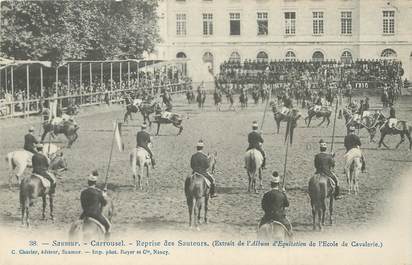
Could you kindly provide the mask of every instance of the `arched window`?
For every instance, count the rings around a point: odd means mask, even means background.
[[[295,61],[296,59],[296,54],[292,51],[287,51],[286,55],[285,56],[286,61]]]
[[[320,62],[324,61],[324,54],[322,52],[318,51],[317,51],[313,53],[312,58],[313,61]]]
[[[204,63],[207,64],[208,69],[211,74],[213,74],[213,70],[214,60],[213,54],[209,52],[205,52],[202,58]]]
[[[268,61],[268,56],[266,52],[265,52],[262,51],[258,53],[256,59],[257,57],[257,62],[262,63],[267,63]]]
[[[344,51],[341,56],[341,62],[345,64],[348,64],[352,62],[352,54],[348,51]]]
[[[234,63],[239,63],[241,62],[241,58],[239,53],[237,52],[232,52],[229,59],[229,62]]]
[[[386,58],[387,59],[395,58],[397,57],[397,53],[392,49],[386,49],[382,51],[381,56],[382,57]]]
[[[176,54],[176,58],[187,58],[186,54],[183,52],[179,52]]]

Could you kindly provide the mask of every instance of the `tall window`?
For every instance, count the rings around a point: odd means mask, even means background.
[[[296,60],[296,56],[294,52],[292,51],[287,51],[286,55],[285,56],[285,60],[288,61],[294,61]]]
[[[345,64],[350,64],[352,61],[352,54],[348,51],[344,51],[341,56],[341,62]]]
[[[240,13],[230,13],[230,35],[240,35]]]
[[[204,15],[203,13],[203,35],[213,35],[213,14],[209,13],[205,13]]]
[[[265,52],[262,51],[258,53],[257,56],[257,62],[260,63],[267,63],[268,61],[268,54]]]
[[[314,52],[312,56],[312,60],[318,62],[322,62],[324,59],[324,54],[322,52],[318,51]]]
[[[324,32],[324,13],[322,12],[313,12],[313,34],[318,35],[323,34]]]
[[[182,13],[178,13],[180,14],[176,14],[176,35],[181,36],[185,36],[186,34],[186,14]]]
[[[341,12],[341,34],[352,34],[352,12],[348,11],[344,11],[346,12]]]
[[[266,12],[258,12],[257,15],[257,21],[258,31],[258,35],[268,35],[268,13]]]
[[[395,32],[395,11],[383,11],[383,34],[394,34]]]
[[[285,34],[288,35],[292,35],[296,34],[296,12],[286,12],[284,13],[285,19]]]
[[[239,63],[241,62],[241,58],[238,52],[232,52],[229,59],[229,62],[235,63]]]

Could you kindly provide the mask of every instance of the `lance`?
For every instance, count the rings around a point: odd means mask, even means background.
[[[262,124],[261,127],[261,132],[263,129],[263,127],[265,119],[266,114],[269,101],[269,100],[271,96],[271,91],[269,91],[269,95],[267,99],[265,107],[263,116],[261,124]]]
[[[284,172],[283,182],[282,184],[284,190],[286,182],[287,162],[288,155],[289,143],[289,139],[288,139],[290,136],[292,124],[292,123],[289,119],[287,127],[286,144],[285,156],[284,165]]]
[[[109,171],[111,163],[112,155],[115,139],[116,130],[118,125],[117,123],[118,123],[116,119],[115,124],[115,126],[113,132],[111,148],[109,158],[108,164],[105,177],[105,191],[107,188],[107,184],[109,175]]]
[[[336,122],[337,116],[337,112],[339,99],[337,97],[336,101],[335,112],[334,117],[333,130],[332,135],[331,150],[331,154],[333,151],[334,144],[335,132]]]

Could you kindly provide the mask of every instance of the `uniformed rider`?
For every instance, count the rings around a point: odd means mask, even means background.
[[[47,156],[42,152],[43,150],[43,145],[38,143],[37,148],[38,152],[34,153],[32,160],[33,173],[37,174],[45,178],[50,181],[50,194],[54,194],[56,186],[56,182],[54,176],[51,175],[48,171],[50,162]]]
[[[143,123],[141,126],[141,131],[138,132],[136,138],[137,143],[137,147],[139,147],[143,148],[148,152],[151,159],[151,162],[153,169],[155,165],[155,160],[152,152],[148,145],[150,142],[151,144],[151,138],[149,133],[145,131],[147,127],[146,123]]]
[[[335,185],[335,199],[337,199],[339,195],[339,191],[338,180],[336,175],[333,171],[335,164],[334,155],[326,152],[327,150],[327,145],[322,138],[319,143],[320,145],[320,153],[316,154],[314,160],[314,165],[316,170],[315,174],[321,174],[327,176],[327,177],[332,179]]]
[[[213,176],[208,172],[208,170],[210,166],[210,162],[208,157],[203,151],[204,147],[204,143],[201,139],[197,144],[196,148],[197,152],[196,153],[192,155],[190,163],[192,169],[195,174],[195,172],[199,174],[200,174],[206,178],[207,179],[208,179],[211,184],[210,191],[210,197],[216,197],[216,189],[215,180]]]
[[[395,128],[397,121],[396,117],[396,113],[395,109],[391,103],[390,108],[390,112],[388,122],[388,126],[391,128]]]
[[[280,188],[280,177],[277,171],[272,172],[272,178],[270,183],[271,187],[271,190],[265,193],[262,199],[261,205],[265,213],[263,217],[260,222],[259,227],[270,222],[275,221],[282,223],[286,227],[289,232],[292,232],[292,228],[290,223],[286,216],[285,208],[289,206],[289,202],[285,190]]]
[[[36,151],[36,146],[39,142],[38,141],[34,135],[34,127],[30,127],[29,129],[29,133],[26,134],[24,138],[24,150],[26,150],[34,154],[38,151]]]
[[[110,234],[110,229],[111,225],[109,221],[102,213],[102,208],[108,203],[107,198],[106,192],[101,190],[96,187],[98,177],[98,173],[95,169],[88,178],[88,187],[82,191],[80,196],[81,206],[83,211],[79,219],[83,219],[87,217],[91,217],[99,222],[105,227],[106,231],[106,238],[108,238]]]
[[[258,132],[258,124],[255,120],[252,124],[252,133],[251,131],[248,135],[248,141],[249,145],[246,151],[248,151],[253,148],[256,149],[261,152],[263,159],[262,165],[262,169],[265,169],[266,163],[266,157],[265,153],[263,149],[263,143],[264,141],[261,135],[262,134]]]
[[[359,152],[361,152],[360,149],[361,144],[359,136],[358,137],[355,133],[355,128],[354,126],[350,126],[349,129],[349,133],[344,139],[344,145],[346,149],[346,153],[349,153],[352,149],[357,148],[359,149]],[[362,157],[362,172],[365,172],[366,168],[366,164],[363,155],[361,155]]]

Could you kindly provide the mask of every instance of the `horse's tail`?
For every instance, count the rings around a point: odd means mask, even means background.
[[[191,200],[190,192],[191,182],[191,177],[187,177],[185,181],[185,183],[184,188],[186,197],[188,202],[190,201],[188,200]]]
[[[81,232],[80,234],[82,228],[83,220],[76,220],[71,226],[69,230],[69,240],[73,241],[78,240],[81,234]]]
[[[310,179],[309,184],[309,195],[311,200],[311,204],[315,209],[319,209],[319,208],[324,201],[326,197],[326,188],[325,183],[323,183],[319,182],[319,176],[315,176]]]
[[[16,164],[14,162],[13,156],[13,152],[9,153],[8,153],[5,158],[6,162],[8,163],[9,167],[10,170],[14,170],[16,168]]]
[[[256,159],[255,155],[253,151],[250,151],[246,159],[246,164],[247,168],[250,173],[255,173],[257,168],[256,163]]]
[[[130,154],[130,164],[132,171],[133,175],[136,176],[136,169],[137,153],[135,148]]]

